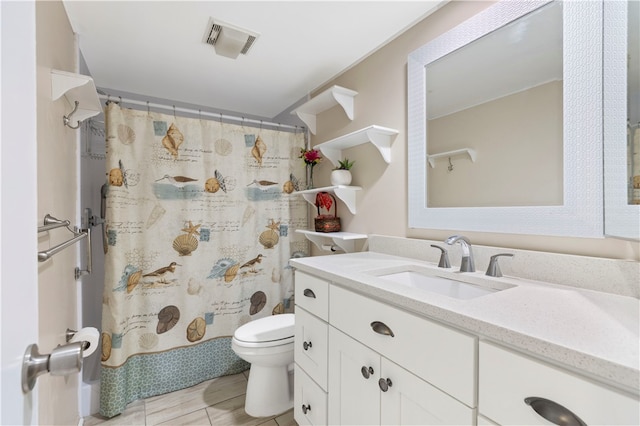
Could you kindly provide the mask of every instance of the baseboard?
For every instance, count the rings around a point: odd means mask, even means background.
[[[100,381],[99,380],[88,383],[84,382],[81,383],[80,392],[80,402],[79,406],[81,419],[88,416],[98,413],[99,409],[100,385]]]

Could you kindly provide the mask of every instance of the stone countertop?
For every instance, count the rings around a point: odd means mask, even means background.
[[[410,265],[420,268],[430,268],[442,276],[462,277],[455,269],[438,268],[435,264],[418,260],[373,252],[359,252],[346,254],[290,259],[291,265],[297,269],[325,279],[337,285],[385,302],[409,312],[434,319],[479,336],[535,355],[547,361],[614,385],[636,395],[640,393],[640,301],[635,298],[506,276],[498,278],[488,277],[482,272],[464,273],[464,278],[502,286],[514,285],[507,289],[472,299],[463,300],[395,283],[375,276],[369,271],[386,270]]]

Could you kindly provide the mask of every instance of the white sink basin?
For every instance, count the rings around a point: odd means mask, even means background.
[[[409,287],[437,293],[450,297],[458,299],[471,299],[494,293],[512,287],[511,285],[492,282],[473,276],[468,276],[464,281],[453,277],[439,275],[436,270],[433,270],[412,265],[410,266],[401,267],[385,270],[371,271],[370,274],[382,279]]]

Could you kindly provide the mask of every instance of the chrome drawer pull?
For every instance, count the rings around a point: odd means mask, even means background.
[[[528,397],[524,399],[525,403],[530,406],[542,417],[554,424],[562,426],[587,426],[581,419],[568,409],[553,401],[538,397]]]
[[[394,337],[394,333],[392,331],[387,325],[382,322],[378,321],[373,321],[370,325],[374,332],[379,333],[377,334],[387,335],[393,337]]]
[[[316,298],[316,296],[314,292],[310,289],[309,290],[308,288],[304,290],[303,293],[304,296],[312,298]]]
[[[312,345],[311,341],[307,342],[303,342],[303,348],[305,351],[312,347]]]
[[[374,371],[372,367],[370,366],[367,368],[366,366],[362,366],[361,371],[362,374],[365,379],[367,379],[372,375],[374,374]]]
[[[382,392],[387,392],[389,387],[393,386],[392,385],[392,381],[388,378],[387,379],[381,378],[378,383],[380,388]]]
[[[304,405],[303,403],[302,408],[302,410],[304,414],[307,414],[308,411],[312,411],[311,410],[310,404]]]

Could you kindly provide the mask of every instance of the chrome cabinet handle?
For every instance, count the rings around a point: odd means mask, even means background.
[[[372,367],[371,366],[367,367],[366,366],[362,366],[361,371],[362,374],[365,379],[367,379],[372,375],[374,374],[374,371]]]
[[[308,288],[304,290],[303,293],[304,296],[312,298],[316,298],[316,296],[314,292],[310,289],[309,290]]]
[[[308,411],[312,411],[311,410],[310,404],[304,405],[303,403],[302,408],[302,410],[304,414],[307,414]]]
[[[310,341],[308,342],[303,342],[303,348],[305,351],[312,347],[312,342]]]
[[[380,380],[379,378],[378,384],[382,392],[387,392],[389,387],[393,386],[392,385],[392,381],[388,378],[381,378]]]
[[[587,426],[578,416],[563,406],[553,401],[544,398],[536,397],[528,397],[523,400],[527,405],[531,406],[534,411],[542,417],[554,424],[562,426]]]
[[[379,333],[377,334],[387,335],[393,337],[394,337],[394,333],[392,331],[387,325],[382,322],[378,321],[373,321],[370,325],[374,332]]]

